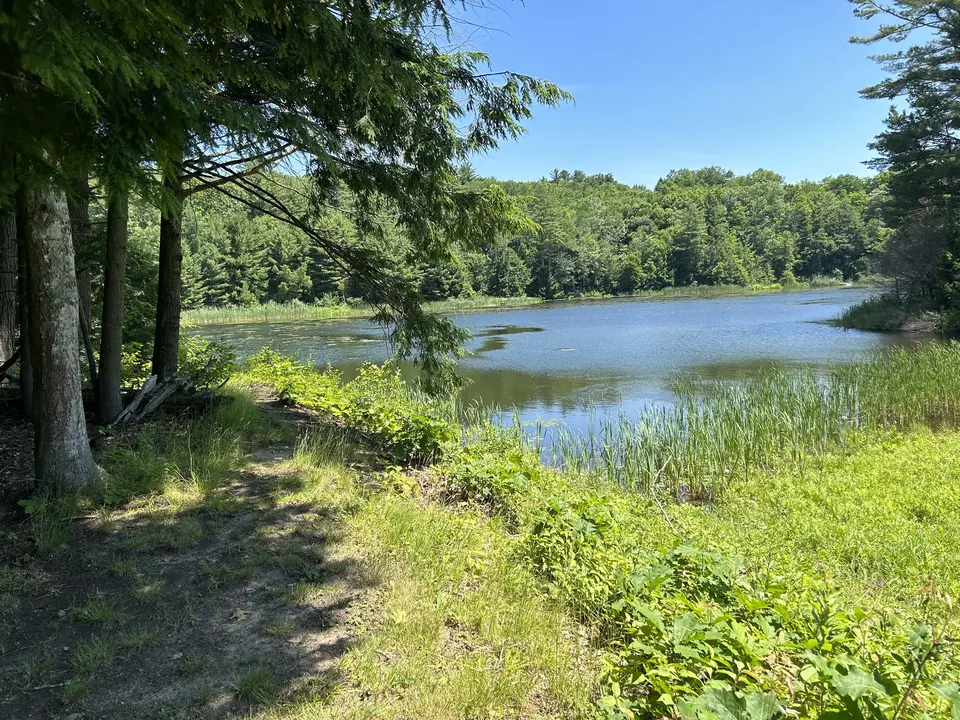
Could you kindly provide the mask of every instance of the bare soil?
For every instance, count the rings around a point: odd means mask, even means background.
[[[31,524],[9,514],[0,525],[0,718],[31,720],[157,719],[246,717],[259,706],[283,701],[326,697],[338,681],[338,661],[356,636],[355,613],[370,602],[372,584],[333,513],[311,505],[293,506],[277,503],[277,492],[295,488],[300,479],[280,466],[294,453],[290,443],[260,447],[249,466],[228,486],[208,495],[202,502],[174,509],[149,500],[133,501],[129,506],[74,519],[67,544],[47,557],[34,556]],[[5,433],[3,462],[24,472],[23,447],[9,443]],[[262,403],[265,411],[282,414],[286,411],[276,404]],[[14,424],[0,427],[0,431],[22,432]]]

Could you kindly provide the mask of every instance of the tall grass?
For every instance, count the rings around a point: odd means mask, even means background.
[[[650,409],[634,419],[623,415],[612,418],[601,417],[586,433],[558,427],[551,443],[554,464],[564,469],[595,474],[637,490],[668,493],[681,500],[712,500],[735,480],[788,465],[803,471],[820,455],[853,446],[864,433],[887,429],[905,429],[916,426],[960,427],[960,343],[932,343],[882,351],[866,363],[849,366],[834,366],[820,372],[808,369],[795,371],[771,370],[749,380],[733,383],[717,383],[678,376],[674,384],[677,402],[671,407]]]
[[[361,318],[370,318],[376,311],[371,305],[352,301],[345,303],[330,303],[306,304],[298,302],[286,303],[271,303],[241,306],[206,307],[188,311],[184,314],[185,323],[196,326],[255,323],[266,322],[290,322]],[[482,296],[455,298],[443,301],[426,303],[423,307],[430,312],[444,314],[528,306],[541,303],[540,298],[518,297],[505,298]]]
[[[934,309],[931,304],[920,301],[901,300],[892,294],[882,294],[866,299],[848,308],[832,322],[839,327],[869,331],[899,331],[944,332],[947,328],[946,317]]]

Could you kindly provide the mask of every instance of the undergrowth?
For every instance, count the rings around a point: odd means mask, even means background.
[[[475,428],[460,443],[438,437],[434,479],[445,502],[473,505],[501,520],[517,540],[515,560],[538,577],[547,593],[595,630],[606,657],[599,712],[608,717],[772,720],[785,717],[907,720],[960,715],[960,667],[954,639],[956,624],[952,597],[932,586],[915,593],[918,602],[897,607],[855,596],[859,588],[816,575],[816,563],[777,563],[776,552],[761,560],[729,530],[722,552],[710,532],[697,532],[692,506],[675,503],[679,493],[654,485],[644,493],[629,492],[592,472],[563,473],[545,468],[518,431],[488,425]],[[732,403],[724,388],[698,388],[697,411],[720,421],[730,432],[707,438],[709,451],[752,447],[748,442],[774,440],[766,448],[768,460],[793,436],[799,474],[820,470],[838,449],[841,464],[851,456],[843,441],[892,428],[917,429],[928,423],[952,424],[957,415],[959,387],[948,371],[957,364],[957,345],[887,355],[859,368],[835,370],[836,389],[812,377],[790,384],[778,379],[738,389],[749,402]],[[785,467],[756,463],[756,471],[723,479],[729,488],[744,490]],[[763,425],[786,420],[809,405],[810,409],[783,432]],[[831,501],[814,499],[802,506],[805,513],[825,512]],[[886,478],[875,490],[882,497],[895,478]],[[792,530],[785,522],[769,528],[772,535]],[[682,477],[692,480],[703,476],[703,466]],[[297,385],[296,398],[309,398],[309,390]],[[315,374],[333,388],[336,376]],[[749,409],[761,411],[759,421],[749,421]],[[882,534],[885,518],[879,512],[874,517]],[[417,412],[429,412],[429,407],[414,403]],[[689,437],[678,431],[679,448]],[[820,439],[831,426],[837,435]],[[327,388],[324,397],[343,397]],[[898,569],[889,567],[884,571],[896,578]],[[736,456],[722,458],[735,467]],[[764,509],[776,515],[775,503]],[[811,548],[796,550],[811,557]]]

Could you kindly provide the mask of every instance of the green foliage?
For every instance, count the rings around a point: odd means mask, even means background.
[[[329,421],[341,425],[385,450],[397,461],[423,463],[440,457],[447,446],[459,438],[458,427],[445,418],[437,402],[411,393],[395,368],[390,365],[366,365],[361,368],[358,377],[344,384],[338,372],[322,371],[315,366],[301,364],[266,348],[249,359],[245,374],[250,380],[266,384],[275,389],[282,400],[314,410]]]
[[[767,370],[744,382],[726,384],[678,376],[673,387],[678,400],[671,407],[649,409],[637,417],[601,418],[587,434],[560,428],[552,438],[553,464],[572,471],[597,473],[612,482],[646,492],[662,493],[684,500],[711,501],[718,498],[729,485],[767,471],[786,467],[806,469],[811,460],[833,450],[853,447],[870,430],[960,425],[960,343],[928,344],[884,350],[865,363],[799,371]]]
[[[662,508],[645,498],[557,475],[543,468],[536,457],[524,453],[518,439],[489,431],[459,454],[447,458],[440,468],[449,494],[483,503],[509,520],[522,540],[522,558],[542,579],[551,594],[597,628],[606,650],[605,693],[598,703],[602,714],[612,718],[650,718],[679,717],[697,720],[724,718],[876,718],[895,719],[940,717],[954,705],[948,680],[960,671],[960,658],[946,631],[948,619],[933,611],[915,621],[892,611],[862,609],[830,583],[790,567],[788,576],[762,561],[750,566],[691,542],[676,542],[657,517]]]
[[[358,197],[341,187],[334,203],[315,212],[316,231],[339,246],[392,258],[382,270],[397,282],[411,285],[427,302],[470,297],[475,292],[498,297],[531,296],[551,298],[592,294],[637,293],[690,285],[751,285],[827,276],[849,280],[862,276],[886,233],[874,218],[883,196],[881,183],[857,178],[830,178],[818,184],[785,185],[779,176],[761,173],[716,182],[722,174],[699,171],[684,182],[662,182],[656,191],[591,180],[524,183],[506,182],[495,187],[523,207],[539,227],[505,232],[475,247],[459,241],[449,256],[424,260],[408,233],[384,206],[376,215],[361,222]],[[188,307],[255,306],[266,303],[328,303],[328,299],[382,301],[385,296],[358,276],[350,280],[339,262],[313,236],[238,201],[222,196],[198,195],[190,200],[185,218],[185,302]],[[270,187],[291,204],[310,190],[307,180],[272,173]],[[159,218],[154,214],[151,233],[135,232],[130,246],[146,243],[153,253]],[[490,180],[472,179],[469,187],[493,187]]]
[[[932,332],[942,332],[947,329],[948,322],[944,314],[935,311],[933,304],[914,299],[900,298],[891,293],[885,293],[866,299],[844,310],[835,322],[838,326],[848,329],[885,332],[906,330]]]
[[[956,68],[960,39],[958,6],[951,0],[924,1],[900,0],[882,4],[869,0],[853,0],[858,18],[882,21],[872,35],[854,41],[867,44],[889,41],[899,45],[912,38],[920,39],[916,45],[876,56],[887,75],[880,83],[861,91],[865,97],[890,101],[898,98],[906,102],[892,106],[886,120],[886,129],[871,146],[879,156],[872,164],[887,175],[889,197],[885,205],[889,222],[898,230],[896,273],[906,275],[910,293],[931,291],[939,309],[955,311],[960,303],[960,287],[956,283],[958,197],[960,174],[953,132],[960,118],[956,98],[960,88]],[[940,229],[931,233],[930,215],[936,216]]]
[[[181,339],[179,350],[179,362],[180,372],[184,375],[191,375],[194,379],[193,387],[200,389],[215,388],[222,386],[230,377],[237,368],[236,355],[231,347],[190,334],[184,334]],[[122,378],[127,383],[133,385],[142,384],[150,375],[152,346],[143,343],[129,342],[124,345],[121,369]]]

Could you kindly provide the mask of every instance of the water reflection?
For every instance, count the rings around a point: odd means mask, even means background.
[[[864,290],[834,290],[749,297],[658,301],[629,299],[581,303],[553,303],[515,310],[458,315],[452,319],[472,333],[460,371],[470,381],[462,396],[465,402],[506,409],[516,407],[524,419],[560,420],[575,426],[585,426],[596,410],[635,413],[650,405],[671,402],[670,383],[677,372],[718,380],[745,378],[768,368],[858,361],[880,346],[917,342],[917,336],[897,336],[845,331],[825,323],[868,293]],[[343,321],[236,325],[201,329],[203,334],[233,345],[242,357],[267,346],[305,360],[339,368],[350,378],[362,362],[381,362],[391,357],[384,332],[367,321]],[[412,379],[416,370],[408,365],[402,371]]]

